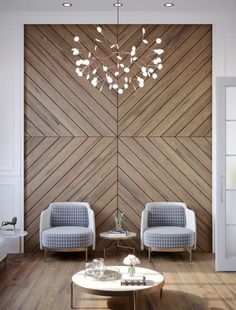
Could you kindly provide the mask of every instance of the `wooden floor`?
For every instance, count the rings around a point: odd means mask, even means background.
[[[141,254],[137,254],[141,259],[141,267],[151,268],[164,273],[166,281],[163,294],[163,299],[159,299],[159,294],[152,294],[138,298],[138,310],[161,309],[188,310],[197,309],[195,310],[207,309],[236,309],[236,273],[216,273],[214,270],[214,255],[207,253],[194,253],[192,263],[189,262],[189,258],[187,254],[181,254],[153,253],[152,263],[148,263],[147,258]],[[44,263],[42,252],[20,256],[16,255],[12,255],[8,258],[6,270],[1,263],[0,270],[0,310],[34,310],[38,309],[47,310],[65,310],[70,309],[70,286],[71,276],[79,270],[83,269],[84,265],[84,256],[80,253],[66,253],[50,254],[48,263]],[[128,298],[109,298],[80,294],[76,289],[75,296],[75,301],[80,309],[120,309],[124,310],[129,309],[129,302]],[[125,253],[117,255],[112,255],[105,260],[107,265],[117,265],[122,263]]]

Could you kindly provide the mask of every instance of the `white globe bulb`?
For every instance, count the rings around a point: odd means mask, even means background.
[[[97,85],[97,78],[95,77],[91,82],[91,83],[95,88]]]
[[[76,72],[78,75],[78,76],[82,77],[83,75],[82,70],[81,72],[79,68],[76,68]]]
[[[76,48],[72,48],[73,55],[79,55],[79,50]]]
[[[83,64],[85,65],[89,65],[90,61],[87,59],[85,60],[84,60]]]
[[[79,66],[82,64],[82,60],[81,59],[76,61],[76,65]]]
[[[139,85],[140,88],[144,87],[144,82],[140,82]]]
[[[111,76],[107,75],[106,76],[107,81],[110,85],[113,81],[113,80]]]

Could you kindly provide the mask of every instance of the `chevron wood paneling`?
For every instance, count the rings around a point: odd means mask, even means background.
[[[211,167],[209,164],[211,161],[207,154],[201,150],[197,144],[190,138],[186,139],[182,138],[170,137],[165,138],[159,137],[128,137],[119,139],[119,168],[118,172],[119,188],[119,196],[129,204],[128,215],[132,219],[131,227],[139,222],[134,220],[135,215],[140,213],[144,205],[150,201],[185,201],[189,207],[195,211],[198,219],[198,244],[200,249],[209,249],[211,241]],[[210,143],[203,137],[199,137],[198,140],[204,140],[207,145],[208,151],[211,147]],[[135,231],[139,231],[139,225],[136,226]]]
[[[198,250],[207,251],[211,250],[212,219],[211,188],[212,80],[212,33],[210,25],[145,25],[148,42],[154,42],[157,37],[161,37],[164,50],[163,67],[156,80],[150,79],[145,80],[145,87],[135,91],[131,87],[119,97],[105,85],[102,91],[94,87],[84,78],[79,78],[75,75],[74,60],[70,50],[74,45],[73,37],[79,34],[83,46],[89,50],[94,46],[94,38],[99,36],[96,30],[96,25],[27,25],[25,29],[25,227],[29,234],[26,240],[26,249],[31,250],[38,248],[39,215],[53,201],[88,201],[95,212],[97,235],[101,232],[112,228],[114,224],[114,215],[118,209],[125,213],[124,227],[137,233],[137,238],[130,240],[129,244],[139,249],[139,233],[141,212],[148,201],[184,201],[196,212],[198,233]],[[119,29],[119,45],[126,50],[130,50],[132,46],[139,44],[142,25],[121,25]],[[116,40],[116,25],[103,25],[103,32],[110,45]],[[97,237],[97,250],[109,245],[106,241]],[[110,51],[107,47],[97,47],[102,56],[107,56]],[[114,64],[116,59],[112,58],[109,63]],[[144,48],[143,55],[148,52]]]
[[[85,201],[89,200],[92,205],[96,203],[96,208],[95,212],[97,219],[97,225],[103,222],[105,214],[107,216],[108,210],[115,209],[114,201],[117,195],[116,187],[117,173],[116,169],[117,165],[117,148],[115,138],[109,137],[57,137],[45,137],[40,139],[37,137],[31,137],[26,143],[26,149],[32,150],[25,156],[25,224],[29,233],[29,238],[27,243],[28,249],[33,249],[38,242],[39,217],[42,210],[53,201]],[[106,224],[109,228],[110,223]]]

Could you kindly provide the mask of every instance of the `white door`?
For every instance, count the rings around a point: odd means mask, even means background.
[[[236,271],[236,77],[217,78],[216,90],[217,98],[216,118],[217,116],[216,140],[217,146],[217,195],[216,218],[216,271]]]

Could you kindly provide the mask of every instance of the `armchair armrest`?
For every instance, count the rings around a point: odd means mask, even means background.
[[[40,237],[39,235],[40,239],[40,249],[42,249],[42,232],[45,230],[50,228],[51,227],[50,222],[50,211],[51,210],[47,209],[43,211],[42,212],[40,216]]]
[[[196,231],[196,217],[194,211],[190,210],[191,209],[187,209],[185,210],[186,214],[186,228],[187,228],[191,229],[194,233],[195,237],[194,244],[194,249],[196,249],[197,238]]]
[[[92,248],[94,251],[96,244],[96,237],[95,224],[94,211],[90,208],[88,208],[88,215],[89,221],[89,225],[88,227],[92,230],[93,234],[93,243]]]
[[[142,212],[141,219],[141,223],[140,236],[141,246],[141,250],[145,249],[144,248],[143,237],[145,229],[149,226],[147,224],[148,222],[148,210],[146,207]]]

